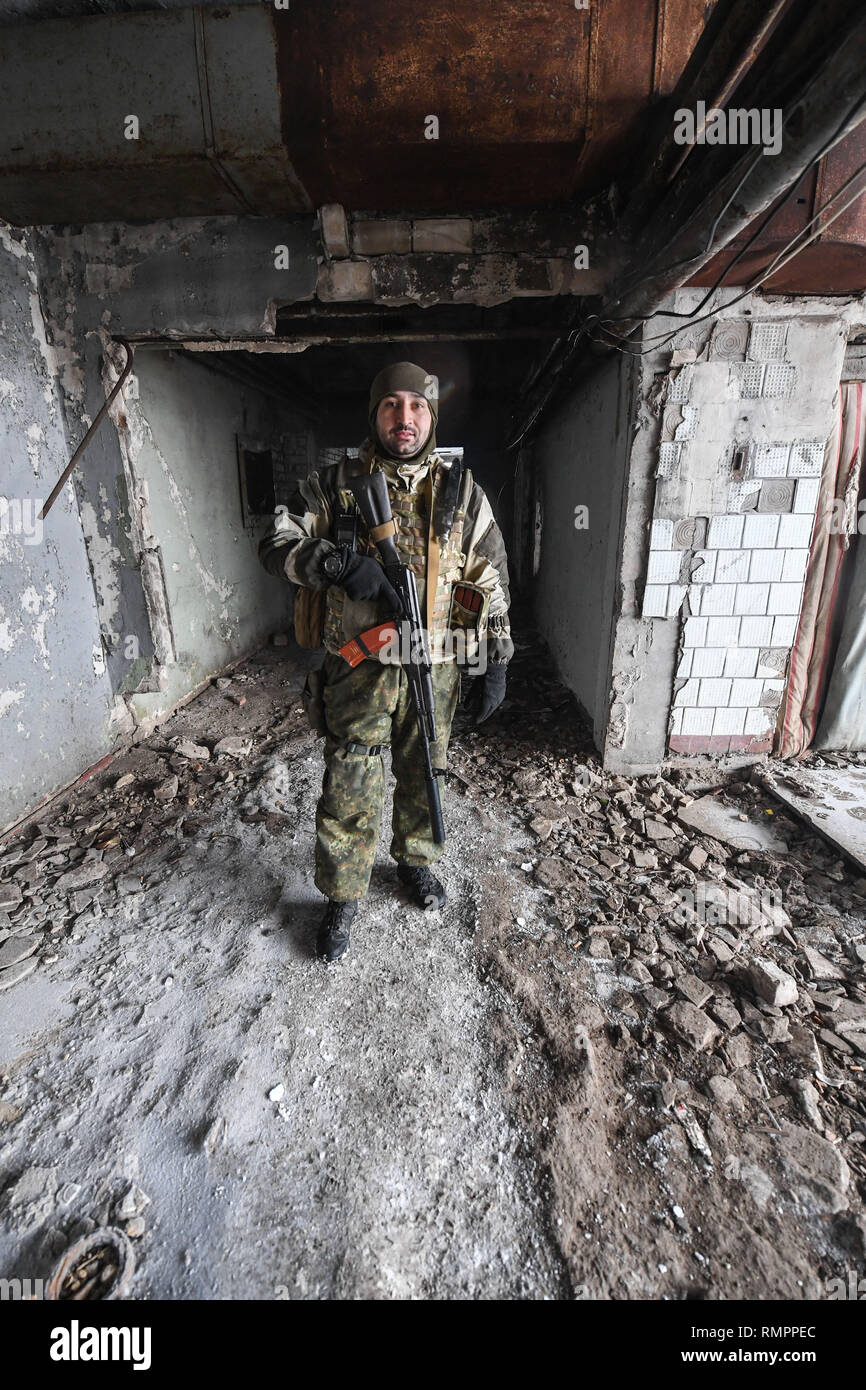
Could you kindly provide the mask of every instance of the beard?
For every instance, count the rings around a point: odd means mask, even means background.
[[[388,453],[393,457],[403,459],[410,459],[421,452],[430,436],[430,430],[422,437],[416,428],[410,427],[405,435],[396,429],[390,430],[383,436],[382,432],[378,431],[380,441]]]

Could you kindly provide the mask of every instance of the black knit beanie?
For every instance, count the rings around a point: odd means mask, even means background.
[[[432,416],[432,426],[427,439],[416,454],[403,460],[409,463],[422,462],[436,447],[436,429],[438,422],[438,378],[416,364],[406,361],[386,365],[376,376],[371,386],[369,401],[369,420],[376,448],[386,449],[378,437],[375,420],[379,404],[385,396],[397,391],[410,391],[422,395],[427,400]]]

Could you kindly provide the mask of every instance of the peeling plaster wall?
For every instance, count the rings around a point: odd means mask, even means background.
[[[257,542],[267,522],[242,517],[238,469],[237,438],[251,447],[272,447],[280,458],[284,440],[294,440],[304,426],[280,403],[174,352],[142,352],[138,355],[131,391],[125,392],[123,446],[143,504],[141,519],[144,546],[165,596],[165,646],[161,690],[133,695],[130,702],[138,718],[151,719],[165,713],[201,681],[265,641],[274,630],[286,630],[290,620],[291,587],[267,574],[257,559]]]
[[[47,341],[38,294],[36,265],[27,237],[0,224],[0,827],[8,825],[44,797],[70,781],[110,749],[117,733],[111,687],[106,671],[93,589],[75,496],[69,483],[42,524],[36,516],[68,458],[56,377],[58,365]]]
[[[312,217],[289,219],[218,217],[165,220],[144,224],[106,223],[64,228],[39,228],[34,232],[48,335],[58,366],[67,435],[73,448],[99,409],[124,362],[124,351],[110,340],[117,336],[213,337],[221,339],[273,331],[277,305],[313,296],[317,272],[317,244]],[[161,572],[153,549],[123,434],[127,390],[113,409],[114,429],[108,421],[98,430],[73,478],[93,577],[108,672],[117,694],[162,693],[166,658],[171,656]],[[287,268],[277,269],[275,247],[288,247]]]
[[[763,754],[771,751],[774,725],[798,621],[824,446],[832,427],[848,336],[863,329],[864,301],[848,297],[751,297],[728,305],[735,291],[725,291],[717,298],[718,312],[704,323],[686,326],[672,342],[643,357],[637,428],[631,452],[621,575],[622,609],[616,627],[610,720],[605,739],[606,766],[636,774],[656,768],[668,753]],[[665,307],[692,312],[701,292],[683,289]]]
[[[625,359],[616,355],[575,386],[570,398],[539,436],[534,448],[534,463],[543,512],[540,567],[536,581],[536,621],[555,658],[561,676],[592,719],[596,740],[601,746],[608,715],[611,640],[617,603],[616,585],[623,493],[630,436],[631,371]]]

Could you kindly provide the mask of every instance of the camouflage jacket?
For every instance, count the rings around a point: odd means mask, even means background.
[[[337,512],[353,502],[346,480],[372,468],[381,468],[386,474],[397,531],[395,540],[402,559],[415,573],[421,610],[430,633],[434,661],[455,660],[454,649],[443,636],[455,624],[451,593],[458,582],[475,585],[485,595],[478,636],[486,641],[487,660],[492,664],[506,665],[513,654],[508,615],[509,583],[504,542],[486,495],[467,469],[445,463],[433,452],[427,464],[416,467],[378,456],[367,440],[357,460],[348,458],[314,473],[300,483],[287,509],[278,509],[273,525],[260,542],[259,555],[266,570],[304,587],[327,590],[324,643],[327,650],[336,654],[346,642],[391,616],[376,602],[354,602],[322,573],[322,562],[338,548],[332,538]],[[367,538],[363,520],[359,517],[357,551],[380,560],[379,551]],[[436,593],[426,593],[430,558],[437,562]]]

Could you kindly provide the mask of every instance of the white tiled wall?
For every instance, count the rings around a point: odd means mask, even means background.
[[[662,444],[657,499],[681,495],[684,503],[700,494],[706,508],[711,494],[702,480],[718,470],[718,485],[713,481],[711,498],[728,497],[728,509],[698,520],[697,545],[688,551],[676,547],[684,532],[680,519],[657,515],[652,524],[643,617],[682,621],[682,647],[673,699],[671,734],[729,737],[734,735],[765,736],[774,724],[799,619],[825,447],[823,439],[775,439],[764,434],[767,407],[754,406],[756,439],[737,448],[746,462],[742,473],[725,478],[724,469],[730,467],[735,446],[716,445],[722,401],[772,400],[796,395],[799,367],[786,358],[792,331],[788,322],[752,322],[742,340],[739,361],[700,360],[672,372],[669,399],[683,415],[672,414],[675,442]],[[748,417],[730,416],[738,431]]]

